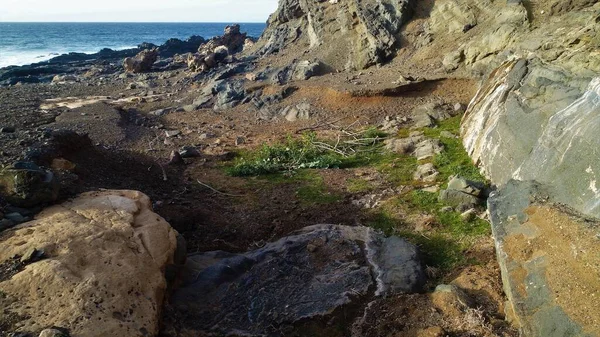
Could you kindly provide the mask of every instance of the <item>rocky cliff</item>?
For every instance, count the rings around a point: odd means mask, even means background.
[[[413,0],[370,0],[366,1],[356,0],[339,1],[281,0],[278,9],[269,19],[267,28],[257,44],[257,53],[261,55],[276,53],[288,49],[299,55],[309,52],[311,57],[320,59],[336,69],[361,69],[379,63],[392,57],[400,44],[399,31],[401,26],[407,22],[411,14]]]

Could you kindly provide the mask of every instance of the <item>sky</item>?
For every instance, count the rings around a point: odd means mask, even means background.
[[[277,0],[103,0],[99,1],[79,0],[0,0],[0,22],[143,22],[266,22],[269,16],[277,7]]]

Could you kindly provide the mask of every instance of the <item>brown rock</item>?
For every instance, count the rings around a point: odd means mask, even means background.
[[[18,331],[40,331],[50,326],[59,326],[68,330],[72,336],[98,337],[103,336],[155,336],[158,332],[158,324],[166,287],[164,272],[167,265],[172,263],[177,244],[176,233],[165,220],[152,211],[150,199],[144,194],[134,191],[102,191],[82,194],[72,201],[48,208],[38,215],[36,220],[14,227],[10,236],[1,242],[0,265],[33,249],[45,252],[43,258],[36,262],[31,262],[10,278],[0,283],[0,290],[9,301],[2,303],[5,314],[17,315],[23,318],[18,327]]]
[[[133,58],[129,57],[123,61],[123,66],[125,71],[129,72],[138,73],[145,72],[151,70],[152,66],[156,61],[158,57],[158,51],[157,47],[152,49],[146,49],[139,53]]]
[[[75,169],[76,165],[69,161],[63,158],[56,158],[52,160],[51,167],[52,169],[57,170],[71,171]]]

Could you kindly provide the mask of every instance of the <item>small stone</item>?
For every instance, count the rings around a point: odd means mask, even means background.
[[[235,144],[237,146],[241,145],[245,143],[245,139],[242,137],[236,137]]]
[[[165,133],[166,137],[170,138],[178,136],[181,132],[178,130],[166,130]]]
[[[171,112],[171,109],[165,108],[167,109],[160,109],[150,112],[151,115],[158,116],[163,116]]]
[[[178,151],[172,151],[170,155],[170,158],[168,164],[171,165],[176,165],[183,164],[185,163],[181,155]]]
[[[1,219],[0,222],[0,232],[13,227],[16,225],[15,222],[9,219]]]
[[[15,127],[7,126],[8,127],[4,127],[0,128],[0,132],[3,133],[14,133],[16,131]]]
[[[435,193],[439,192],[440,189],[439,186],[435,185],[436,186],[432,186],[421,189],[422,191],[430,193]]]
[[[450,206],[445,206],[440,209],[440,211],[444,213],[452,212],[455,210]]]
[[[446,285],[442,284],[437,286],[434,292],[430,295],[434,307],[443,313],[450,316],[460,316],[466,308],[469,308],[470,300],[462,290],[453,285]]]
[[[46,329],[41,332],[38,337],[68,337],[68,334],[63,332],[63,331],[56,329],[52,328],[50,329]]]
[[[442,138],[452,138],[454,139],[458,137],[456,136],[452,133],[448,131],[443,131],[439,133]]]
[[[427,164],[419,165],[417,169],[413,176],[413,179],[418,181],[429,182],[434,182],[439,174],[439,173],[436,169],[432,163],[425,163]]]
[[[457,104],[454,104],[453,108],[455,112],[463,112],[465,109],[464,105],[460,103],[455,103]]]
[[[477,214],[475,209],[472,208],[466,211],[461,214],[461,217],[463,220],[468,222],[473,220],[476,218]]]
[[[25,222],[26,219],[20,213],[14,212],[5,215],[5,218],[10,220],[16,223],[20,223]]]
[[[200,152],[197,148],[190,146],[186,146],[182,148],[181,148],[179,152],[182,158],[189,158],[198,157],[202,154]]]
[[[71,171],[75,169],[76,165],[69,161],[63,158],[56,158],[52,160],[51,167],[52,169],[57,170]]]
[[[30,248],[23,254],[20,260],[21,263],[32,263],[40,260],[44,257],[44,253],[42,250],[38,250],[35,248]]]

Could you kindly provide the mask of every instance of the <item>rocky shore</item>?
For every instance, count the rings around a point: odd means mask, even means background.
[[[600,6],[593,1],[435,1],[281,0],[260,40],[248,38],[237,25],[228,26],[221,36],[207,40],[199,36],[121,51],[103,50],[96,54],[66,54],[43,63],[0,69],[0,308],[0,336],[424,336],[600,336],[594,297],[600,296],[598,253],[599,196],[595,176],[600,170],[597,146],[599,56],[597,34]]]

